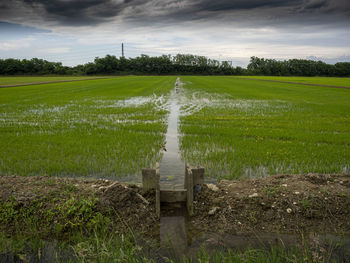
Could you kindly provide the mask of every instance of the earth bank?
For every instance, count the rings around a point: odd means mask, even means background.
[[[191,224],[201,232],[214,232],[234,234],[264,232],[291,233],[311,232],[332,233],[348,235],[350,230],[350,175],[340,174],[328,175],[308,174],[306,175],[278,175],[257,179],[245,179],[233,181],[222,180],[217,186],[209,185],[203,185],[200,191],[196,193],[194,199],[195,215],[189,219]],[[159,227],[158,221],[155,211],[155,194],[151,191],[145,191],[136,186],[109,180],[70,179],[66,178],[38,177],[0,176],[0,220],[1,230],[10,235],[20,232],[30,235],[34,227],[43,238],[65,239],[75,230],[90,231],[102,224],[113,221],[120,231],[131,229],[138,232],[154,233],[153,229]],[[28,220],[32,223],[29,229]]]

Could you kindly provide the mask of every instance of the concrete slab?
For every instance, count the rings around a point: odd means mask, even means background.
[[[168,203],[185,202],[186,202],[187,196],[187,190],[185,189],[177,189],[173,190],[161,190],[160,193],[160,202]]]

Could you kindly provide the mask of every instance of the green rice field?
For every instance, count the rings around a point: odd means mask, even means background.
[[[91,79],[95,79],[96,77],[83,76],[53,76],[41,77],[33,76],[29,77],[23,76],[16,77],[0,77],[0,86],[21,85],[25,85],[39,83],[54,82],[71,81]],[[105,77],[97,77],[98,78],[107,78]]]
[[[119,176],[139,172],[142,167],[151,165],[160,160],[161,156],[160,148],[164,143],[167,125],[166,120],[167,112],[164,106],[166,97],[173,85],[176,77],[128,77],[124,78],[116,78],[20,87],[0,88],[0,175],[31,175],[80,176],[91,175],[97,177]]]
[[[269,82],[246,80],[224,77],[183,77],[189,102],[182,107],[185,113],[181,118],[181,146],[183,158],[192,163],[201,164],[208,168],[210,175],[222,178],[253,177],[284,173],[345,173],[350,171],[350,91],[346,89],[341,89]]]
[[[132,76],[105,79],[5,88],[0,88],[0,175],[31,175],[117,177],[140,173],[142,167],[153,165],[161,160],[167,128],[167,118],[169,111],[167,104],[170,92],[174,87],[176,77],[163,76],[141,77]],[[180,78],[184,84],[181,88],[181,110],[179,126],[180,136],[179,140],[182,158],[187,162],[205,166],[209,176],[220,178],[256,177],[282,173],[350,173],[350,90],[322,87],[239,79],[232,77],[204,77],[187,76]],[[349,79],[325,78],[304,78],[292,81],[320,84],[349,86]],[[32,83],[34,78],[0,77],[0,84]],[[47,82],[46,78],[35,78],[35,82]]]
[[[326,85],[337,86],[350,87],[350,78],[332,77],[294,77],[274,76],[239,76],[235,78],[246,78],[253,79],[270,80],[277,81],[296,82],[310,84],[317,84]]]

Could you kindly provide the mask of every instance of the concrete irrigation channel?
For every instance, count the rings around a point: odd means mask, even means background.
[[[170,113],[168,119],[168,127],[166,137],[166,143],[161,165],[157,163],[155,168],[144,168],[142,171],[142,187],[146,190],[154,189],[156,192],[156,211],[159,218],[160,216],[160,209],[161,203],[186,203],[187,210],[189,215],[193,215],[193,193],[194,185],[200,185],[204,184],[204,167],[195,167],[185,164],[182,159],[181,161],[178,138],[178,125],[180,110],[181,106],[178,101],[178,93],[182,84],[179,77],[177,78],[174,89],[171,93],[169,99],[170,103]],[[166,180],[169,177],[174,179],[174,182]],[[164,179],[161,186],[161,174]]]

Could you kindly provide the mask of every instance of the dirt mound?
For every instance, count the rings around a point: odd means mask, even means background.
[[[279,175],[257,179],[247,179],[232,181],[223,180],[218,185],[218,189],[211,190],[208,186],[204,186],[202,191],[195,195],[195,216],[191,219],[192,223],[209,231],[218,231],[227,233],[268,232],[290,233],[301,232],[341,233],[350,234],[350,223],[348,219],[350,215],[350,175],[325,175],[309,174],[307,175]]]
[[[24,206],[29,206],[36,203],[42,203],[42,209],[54,208],[54,210],[69,205],[69,200],[91,200],[91,198],[97,198],[95,209],[106,216],[112,215],[112,220],[118,221],[121,226],[126,226],[139,231],[146,231],[151,228],[157,223],[157,219],[155,211],[155,194],[150,192],[144,192],[139,187],[109,180],[96,180],[48,177],[44,176],[32,176],[28,177],[16,176],[0,176],[0,202],[4,203],[16,201],[16,208],[20,209]]]
[[[105,188],[100,188],[99,199],[99,206],[101,210],[108,210],[112,208],[116,213],[120,220],[127,225],[133,225],[138,224],[138,230],[140,227],[144,230],[148,230],[154,226],[158,220],[156,216],[155,209],[155,193],[144,192],[139,188],[135,186],[117,183],[113,183]]]

